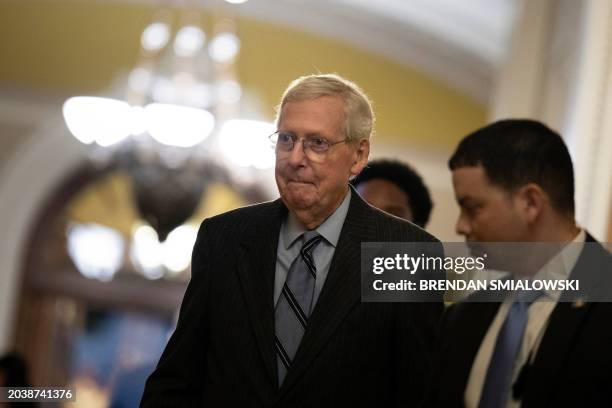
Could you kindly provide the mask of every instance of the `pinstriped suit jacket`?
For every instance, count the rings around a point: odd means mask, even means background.
[[[360,243],[368,241],[436,241],[434,237],[412,224],[386,214],[368,205],[351,189],[352,199],[327,278],[292,366],[282,386],[278,388],[274,336],[273,285],[279,229],[288,211],[280,200],[238,209],[206,220],[202,223],[193,252],[191,281],[184,296],[177,328],[169,341],[155,371],[147,381],[141,407],[181,407],[224,406],[261,407],[331,407],[346,406],[363,407],[415,406],[419,404],[429,372],[431,345],[442,304],[388,303],[360,303]]]

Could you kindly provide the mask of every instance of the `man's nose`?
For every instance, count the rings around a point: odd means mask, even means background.
[[[290,150],[289,161],[291,165],[298,166],[304,162],[306,158],[306,155],[304,150],[304,146],[302,140],[297,140],[294,145],[292,150]]]

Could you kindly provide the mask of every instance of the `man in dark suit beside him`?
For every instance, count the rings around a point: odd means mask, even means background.
[[[612,257],[588,232],[577,226],[574,217],[574,176],[570,155],[561,137],[543,124],[532,120],[502,120],[480,129],[462,139],[449,161],[456,198],[461,210],[456,226],[457,231],[473,246],[488,242],[530,243],[526,248],[548,248],[543,243],[555,243],[559,249],[553,252],[527,250],[539,261],[531,272],[535,278],[545,273],[558,279],[577,279],[586,296],[576,298],[568,291],[531,291],[536,295],[527,300],[521,292],[508,293],[502,301],[484,302],[482,290],[466,301],[452,305],[444,315],[435,355],[433,389],[428,394],[426,406],[435,407],[598,407],[612,405],[612,306],[610,302],[612,289]]]
[[[162,407],[240,406],[245,407],[339,407],[416,406],[421,401],[430,365],[430,345],[435,327],[420,317],[424,312],[441,311],[441,304],[395,303],[360,303],[360,242],[375,241],[436,242],[435,238],[412,224],[388,215],[368,205],[349,185],[349,178],[358,174],[367,163],[373,119],[370,101],[356,85],[335,75],[313,75],[297,79],[286,89],[280,104],[277,121],[278,130],[271,138],[276,146],[276,180],[281,198],[275,201],[238,209],[206,220],[201,225],[192,258],[192,277],[183,301],[177,326],[154,372],[147,381],[141,407]]]

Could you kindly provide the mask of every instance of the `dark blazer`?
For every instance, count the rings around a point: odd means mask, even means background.
[[[612,303],[598,302],[559,302],[553,310],[533,363],[522,368],[522,373],[514,386],[521,397],[523,407],[591,407],[612,406]],[[464,407],[464,396],[472,365],[484,337],[498,310],[500,303],[481,303],[463,302],[449,307],[444,314],[436,347],[432,387],[427,397],[426,407]],[[579,278],[587,291],[602,290],[612,291],[612,256],[587,233],[587,243],[570,275],[570,279]]]
[[[360,243],[367,241],[436,241],[434,237],[412,224],[382,212],[368,205],[351,189],[352,198],[327,277],[290,371],[279,390],[274,342],[274,316],[273,293],[277,246],[280,226],[288,211],[280,200],[239,209],[205,220],[200,228],[192,259],[192,278],[185,294],[176,331],[171,337],[155,371],[147,381],[141,407],[239,406],[244,407],[366,407],[415,406],[421,401],[430,366],[430,354],[435,331],[442,308],[441,303],[360,303]]]

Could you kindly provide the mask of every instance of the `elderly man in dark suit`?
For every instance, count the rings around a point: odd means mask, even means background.
[[[486,302],[488,294],[477,291],[468,301],[451,306],[445,313],[437,349],[433,387],[427,398],[427,407],[468,407],[491,408],[514,407],[598,407],[612,405],[612,302],[612,256],[583,229],[576,225],[574,217],[574,179],[571,158],[561,137],[543,124],[532,120],[503,120],[482,128],[464,138],[449,161],[455,193],[461,211],[456,228],[473,247],[482,247],[491,242],[530,243],[521,247],[522,253],[507,262],[514,267],[521,266],[516,272],[524,276],[577,280],[581,283],[578,298],[570,291],[546,290],[508,294],[501,302]],[[512,253],[513,243],[506,246]]]
[[[205,220],[200,229],[192,259],[192,278],[184,298],[177,327],[146,387],[141,407],[224,406],[263,407],[416,406],[420,401],[428,374],[431,340],[441,304],[393,303],[360,303],[360,243],[370,241],[435,242],[435,238],[416,226],[375,209],[364,202],[349,185],[349,178],[359,173],[367,162],[374,115],[368,99],[356,85],[335,75],[314,75],[300,78],[292,83],[283,95],[277,120],[278,130],[271,138],[276,145],[276,179],[281,198],[275,201],[239,209]]]

